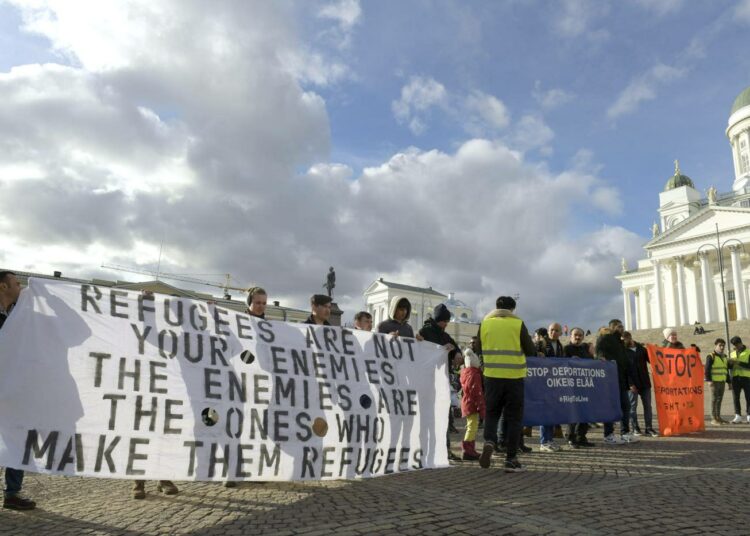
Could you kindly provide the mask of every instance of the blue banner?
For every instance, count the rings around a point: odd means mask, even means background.
[[[523,424],[527,426],[540,425],[553,425],[584,422],[615,422],[620,420],[622,416],[619,400],[619,387],[616,363],[593,359],[528,357],[525,387]]]

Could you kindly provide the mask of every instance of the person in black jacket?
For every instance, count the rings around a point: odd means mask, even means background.
[[[5,508],[19,510],[31,510],[35,508],[36,504],[33,500],[20,496],[25,471],[13,468],[5,467],[5,485],[3,507]],[[9,271],[0,271],[0,327],[1,329],[16,302],[20,294],[21,286],[15,274]]]
[[[331,313],[332,299],[330,296],[319,294],[314,294],[311,298],[310,302],[311,304],[311,314],[304,322],[305,324],[324,325],[330,326],[329,318]]]
[[[584,332],[581,328],[575,327],[570,331],[570,343],[564,346],[563,351],[564,356],[570,358],[574,357],[578,358],[591,359],[593,358],[589,349],[589,345],[583,342],[584,336]],[[588,440],[587,435],[589,427],[589,423],[572,423],[568,424],[567,433],[568,445],[575,449],[582,447],[592,447],[596,445]]]
[[[649,359],[647,350],[640,344],[633,340],[631,333],[624,331],[622,337],[623,342],[626,349],[629,361],[629,374],[630,382],[628,394],[630,405],[630,419],[633,435],[645,435],[657,438],[658,434],[653,428],[651,398],[651,382],[648,370]],[[639,426],[637,415],[638,401],[640,397],[643,408],[645,430],[642,432]]]
[[[443,304],[439,304],[434,308],[432,318],[428,318],[419,332],[420,337],[427,341],[443,346],[447,350],[448,356],[448,367],[449,375],[451,375],[453,370],[453,362],[456,356],[463,357],[455,340],[444,330],[451,319],[451,314],[448,308]],[[451,409],[449,412],[449,428],[447,434],[447,440],[448,456],[449,460],[459,461],[462,459],[452,452],[450,446],[450,434],[452,430],[458,431],[453,424],[453,413]]]

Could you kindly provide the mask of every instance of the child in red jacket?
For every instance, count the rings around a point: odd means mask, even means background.
[[[464,367],[461,371],[460,380],[462,391],[462,397],[461,404],[462,416],[466,417],[466,431],[462,445],[463,453],[463,460],[478,460],[480,456],[474,447],[478,428],[479,417],[485,418],[485,400],[483,392],[483,380],[479,358],[470,348],[465,348],[464,353]]]

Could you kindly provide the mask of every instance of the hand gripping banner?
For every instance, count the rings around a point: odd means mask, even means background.
[[[685,349],[664,348],[653,345],[647,345],[651,365],[658,419],[661,435],[668,436],[678,435],[705,430],[704,411],[704,369],[699,355],[693,348]]]
[[[616,365],[611,362],[592,359],[572,358],[550,358],[528,357],[525,384],[524,411],[523,424],[527,426],[538,425],[552,425],[572,423],[605,422],[620,421],[622,414],[619,401],[618,377]]]
[[[206,302],[109,288],[31,279],[0,333],[0,465],[39,472],[113,478],[185,480],[292,480],[362,478],[418,469],[448,466],[445,440],[450,399],[445,350],[431,343],[339,328],[260,320]]]

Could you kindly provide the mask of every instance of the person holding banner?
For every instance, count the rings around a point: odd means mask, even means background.
[[[265,313],[267,305],[267,293],[262,287],[253,287],[248,290],[247,302],[247,313],[255,318],[265,319]]]
[[[381,321],[377,328],[378,333],[390,334],[395,336],[414,337],[413,329],[408,323],[412,307],[408,299],[400,296],[394,296],[391,301],[389,309],[389,319]],[[421,339],[421,335],[418,339]]]
[[[747,417],[747,422],[750,422],[750,350],[743,343],[739,335],[731,338],[730,342],[735,349],[730,355],[728,363],[732,368],[732,383],[733,399],[735,411],[735,417],[731,422],[735,424],[742,422],[742,416],[740,398],[740,392],[744,390],[744,394]]]
[[[726,382],[731,387],[727,357],[725,353],[726,342],[721,337],[715,340],[715,350],[706,356],[705,369],[705,380],[709,386],[712,396],[712,424],[717,425],[728,424],[729,421],[724,420],[721,416],[721,406]]]
[[[319,294],[315,294],[310,298],[311,310],[311,315],[303,322],[306,324],[323,325],[330,326],[329,318],[331,313],[331,304],[333,300],[330,296]]]
[[[564,357],[573,358],[593,359],[589,345],[583,342],[584,336],[584,332],[581,328],[575,327],[570,331],[571,342],[563,348]],[[589,427],[589,423],[569,423],[567,430],[567,437],[569,446],[575,449],[582,447],[586,448],[595,446],[596,445],[588,440],[587,435]]]
[[[629,376],[632,383],[629,386],[628,396],[630,404],[629,412],[633,435],[644,435],[657,438],[658,434],[653,427],[653,417],[651,401],[651,382],[648,370],[648,353],[645,347],[633,340],[631,332],[626,331],[622,334],[622,339],[628,354],[630,372]],[[638,401],[640,397],[643,409],[645,429],[641,431],[637,417]]]
[[[526,356],[533,356],[537,353],[524,322],[512,313],[517,305],[513,297],[501,296],[496,301],[496,309],[486,315],[480,325],[479,334],[484,362],[486,417],[484,432],[485,441],[479,461],[481,468],[490,468],[491,458],[498,441],[497,433],[499,420],[504,410],[508,428],[506,456],[504,467],[506,472],[519,472],[525,470],[516,457],[522,426],[524,399],[524,380],[526,376]]]
[[[617,363],[620,404],[622,415],[620,426],[620,438],[614,434],[614,422],[604,423],[604,445],[616,445],[637,442],[637,438],[630,434],[629,424],[630,402],[628,398],[629,387],[632,383],[629,374],[628,358],[625,347],[622,341],[623,325],[619,319],[613,319],[609,323],[607,332],[599,337],[596,343],[596,349],[597,357]]]
[[[563,329],[559,323],[551,323],[547,330],[548,337],[544,349],[544,357],[564,357],[564,351],[563,346],[559,339]],[[540,427],[540,452],[556,452],[561,450],[560,446],[554,442],[555,429],[559,426],[553,425],[544,425]]]
[[[662,343],[662,347],[668,348],[679,349],[685,349],[684,345],[678,340],[678,336],[674,328],[668,328],[663,329],[664,340]]]
[[[31,510],[36,507],[36,503],[32,500],[21,496],[20,494],[24,477],[24,471],[15,468],[5,467],[5,485],[3,507],[8,509],[21,510]],[[21,286],[15,274],[9,271],[0,271],[0,329],[3,326],[14,305],[17,301],[21,291]]]
[[[354,325],[355,329],[370,332],[372,331],[373,323],[372,315],[366,311],[361,311],[356,313],[354,317]]]

